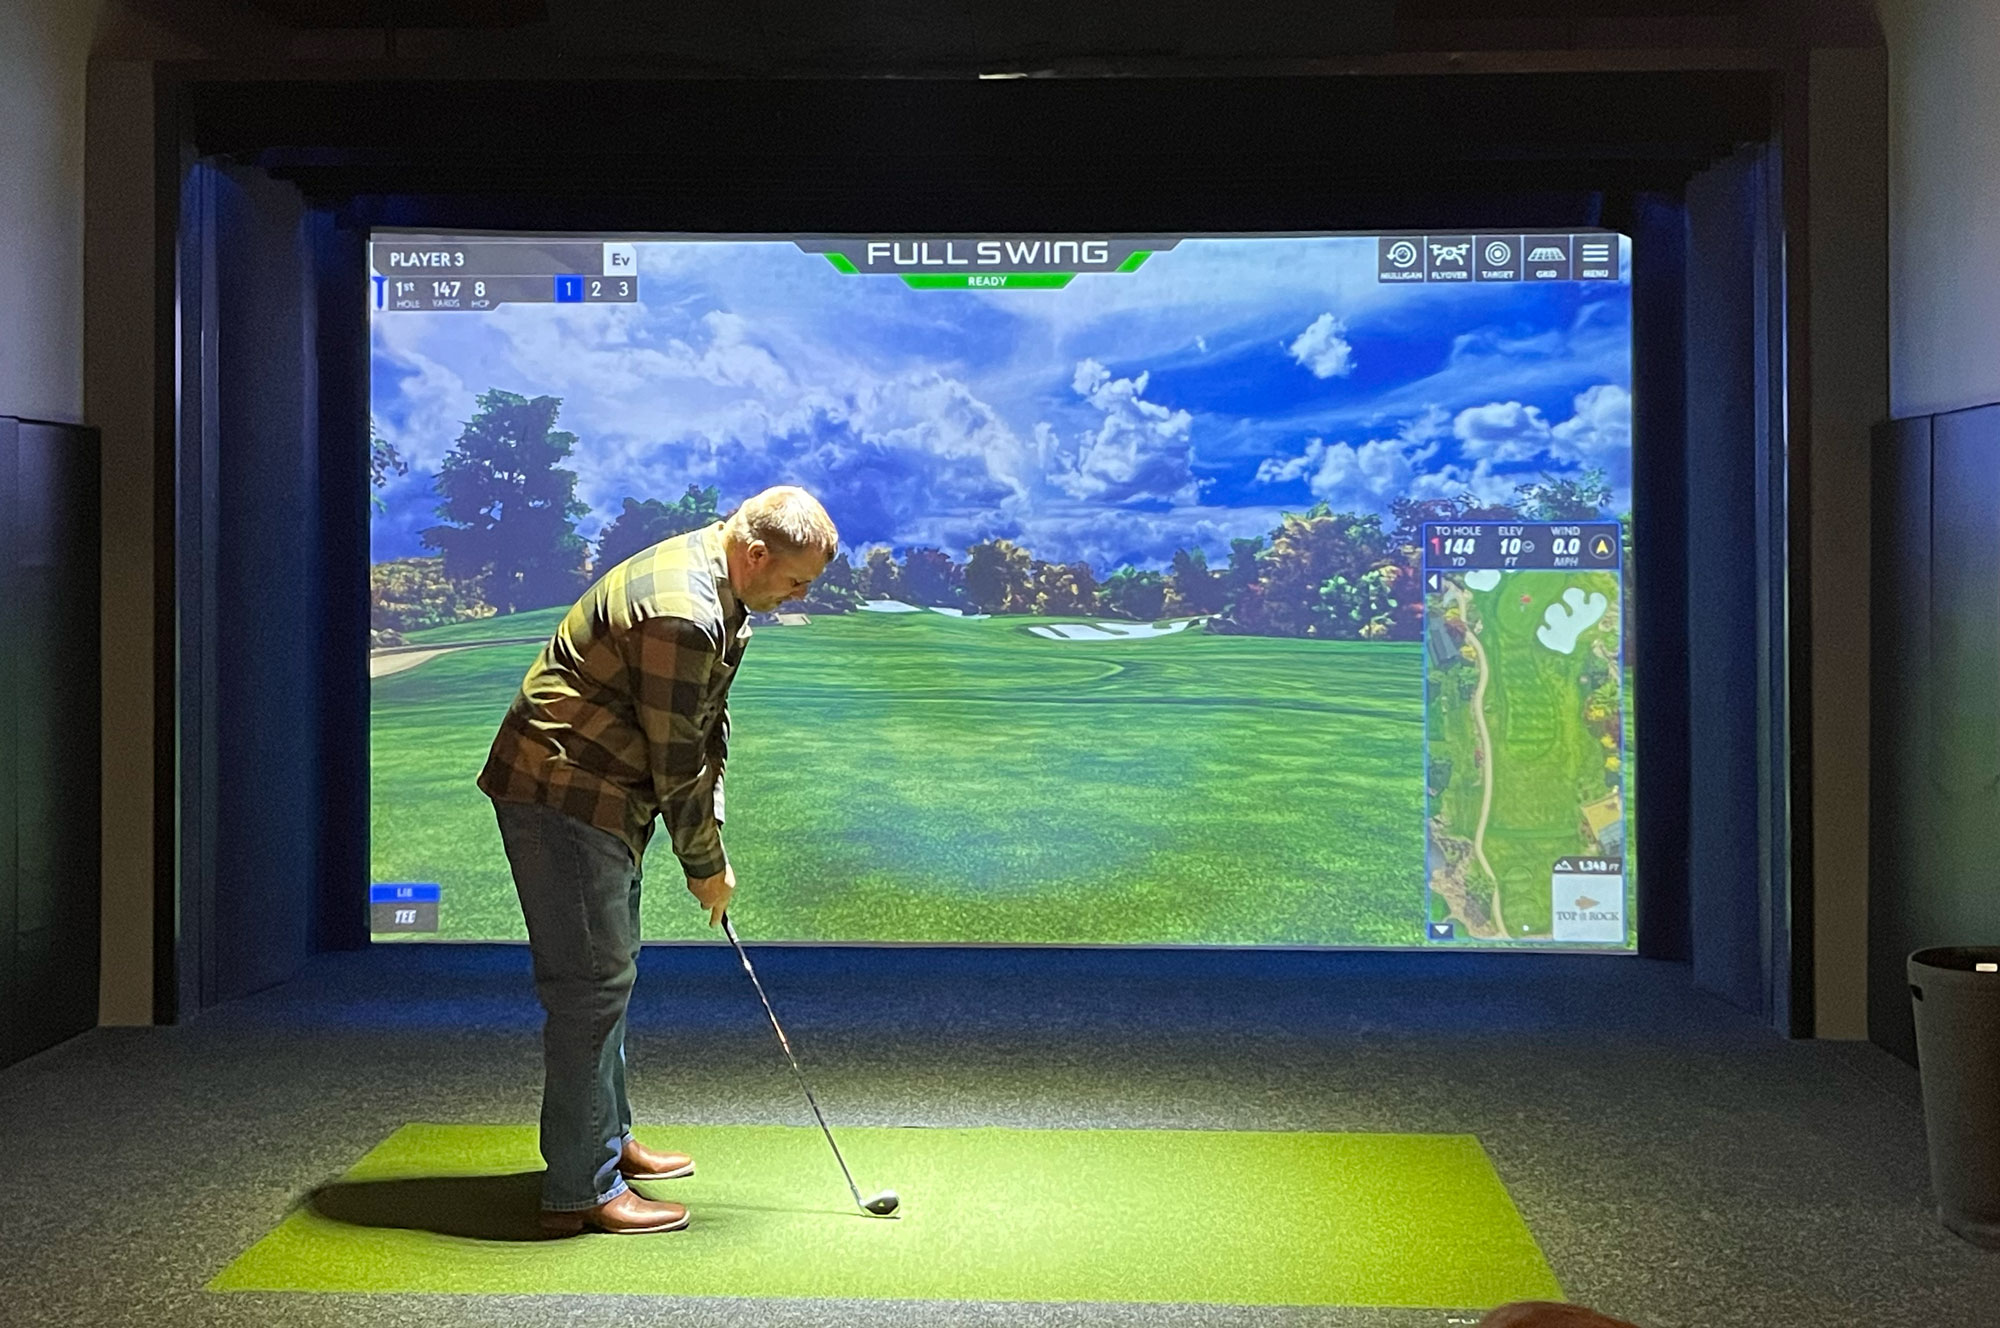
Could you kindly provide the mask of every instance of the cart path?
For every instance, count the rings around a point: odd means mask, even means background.
[[[1482,807],[1473,842],[1474,854],[1492,884],[1492,919],[1502,936],[1509,935],[1504,918],[1501,896],[1501,885],[1484,852],[1483,841],[1489,823],[1494,791],[1496,756],[1484,710],[1484,703],[1490,677],[1488,658],[1475,628],[1470,597],[1460,592],[1460,609],[1466,628],[1465,638],[1472,648],[1478,668],[1478,681],[1472,701],[1472,714],[1478,730],[1480,746],[1486,757],[1481,763],[1482,779]]]

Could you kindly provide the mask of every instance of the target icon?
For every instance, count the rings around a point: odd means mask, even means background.
[[[1501,268],[1509,265],[1513,256],[1511,245],[1505,241],[1495,240],[1487,245],[1484,254],[1488,267]]]

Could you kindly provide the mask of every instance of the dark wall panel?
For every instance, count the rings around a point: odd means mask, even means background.
[[[20,747],[16,726],[16,706],[0,703],[0,1064],[10,1063],[25,1053],[19,1050],[18,1016],[27,995],[19,976],[14,941],[17,931],[19,880],[16,840],[17,757]],[[18,421],[0,416],[0,574],[11,571],[14,559],[15,512],[18,505]],[[18,697],[18,594],[13,576],[0,575],[0,698]]]
[[[1635,553],[1626,573],[1632,587],[1625,647],[1633,666],[1638,746],[1629,785],[1640,887],[1638,931],[1639,951],[1649,957],[1684,961],[1690,958],[1688,875],[1688,578],[1683,556],[1688,531],[1686,359],[1688,232],[1686,211],[1680,200],[1650,196],[1640,199],[1634,223],[1634,375],[1633,512]]]
[[[1932,433],[1932,549],[1930,609],[1932,766],[1949,819],[1946,834],[1954,844],[1963,842],[1961,833],[1996,827],[1996,788],[2000,788],[2000,407],[1937,416]]]
[[[317,452],[324,604],[318,627],[321,806],[320,881],[314,949],[327,950],[365,947],[369,939],[366,883],[369,878],[370,779],[369,588],[366,575],[344,575],[347,569],[365,569],[369,562],[370,511],[368,477],[371,338],[368,302],[353,295],[368,288],[364,233],[338,229],[329,213],[318,213],[308,219],[317,303]]]
[[[317,627],[321,602],[313,316],[304,212],[295,190],[251,171],[213,173],[215,299],[209,336],[215,349],[215,470],[203,479],[212,487],[217,510],[215,695],[210,700],[217,745],[215,850],[204,868],[211,874],[212,942],[202,1004],[228,1000],[289,978],[311,950],[320,819]]]
[[[1871,1039],[1912,1063],[1916,1054],[1904,963],[1910,951],[1928,946],[2000,944],[1994,847],[2000,840],[2000,405],[1898,422],[1878,432],[1875,477],[1873,693],[1874,772],[1871,787],[1871,872],[1869,1006]]]
[[[1771,865],[1759,821],[1760,763],[1759,738],[1759,467],[1766,450],[1759,434],[1761,345],[1758,238],[1766,167],[1755,153],[1743,153],[1691,182],[1688,193],[1690,254],[1687,309],[1687,507],[1691,531],[1686,568],[1689,779],[1687,858],[1691,949],[1696,984],[1754,1013],[1771,1014],[1762,891]]]
[[[1931,418],[1924,417],[1885,425],[1876,434],[1872,490],[1871,783],[1869,954],[1869,1027],[1871,1039],[1913,1064],[1916,1054],[1914,1031],[1902,963],[1913,929],[1906,908],[1912,885],[1933,873],[1934,818],[1929,798],[1931,742]]]
[[[0,420],[0,666],[0,1001],[0,1064],[32,1054],[94,1026],[97,1018],[100,872],[100,741],[98,449],[95,431],[57,425]]]

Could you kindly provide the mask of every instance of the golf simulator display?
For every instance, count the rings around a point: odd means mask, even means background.
[[[864,1201],[842,1156],[780,1023],[726,912],[721,917],[721,925],[757,993],[785,1055],[832,1150],[857,1206],[875,1216],[892,1216],[901,1203],[895,1191],[884,1191]]]
[[[671,1239],[543,1239],[536,1129],[525,1123],[404,1125],[215,1276],[213,1291],[430,1292],[1478,1310],[1563,1291],[1476,1137],[1323,1131],[1317,1109],[1247,1117],[1222,1105],[1201,1123],[1277,1122],[1282,1130],[967,1127],[992,1111],[837,1091],[903,1123],[832,1129],[737,927],[772,945],[1423,947],[1634,952],[1635,822],[1631,240],[1595,227],[1543,233],[744,235],[422,232],[381,227],[371,234],[371,934],[384,944],[526,939],[521,907],[477,772],[529,667],[580,595],[646,548],[714,525],[766,487],[797,484],[827,508],[842,545],[801,598],[755,615],[725,711],[686,677],[644,695],[641,719],[696,727],[665,781],[714,778],[727,747],[727,861],[739,887],[715,919],[765,1013],[814,1125],[733,1124],[739,1098],[666,1097],[705,1119],[666,1125],[641,1102],[639,1137],[700,1159],[666,1194],[692,1217]],[[670,835],[655,828],[629,890],[643,940],[709,946],[711,910],[688,905]],[[1014,1123],[1118,1124],[1053,1069],[1061,1044],[1022,1043],[1004,1070],[1008,1098],[1061,1084]],[[565,729],[560,759],[590,768],[585,724]],[[693,975],[719,948],[654,958]],[[832,1153],[853,1205],[835,1202],[820,1146]]]
[[[523,938],[526,932],[487,802],[473,784],[501,714],[560,617],[595,578],[650,544],[712,523],[769,484],[803,485],[833,516],[844,546],[804,599],[758,619],[730,699],[727,849],[744,887],[733,909],[760,942],[1635,949],[1637,768],[1632,687],[1632,242],[1617,233],[756,235],[437,233],[379,229],[370,236],[372,458],[371,876],[384,891],[373,934],[386,943]],[[641,896],[647,940],[701,942],[707,919],[670,888]],[[642,864],[651,884],[680,870],[662,833]]]

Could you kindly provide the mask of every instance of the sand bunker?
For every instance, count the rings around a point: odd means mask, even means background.
[[[1186,630],[1196,619],[1171,622],[1163,626],[1147,623],[1109,622],[1037,625],[1027,629],[1032,633],[1047,639],[1075,641],[1099,641],[1156,637],[1170,635]]]
[[[371,679],[386,677],[413,669],[438,656],[455,650],[469,648],[464,646],[447,646],[434,649],[370,655],[369,674]]]
[[[1572,587],[1564,591],[1562,603],[1549,605],[1544,614],[1544,625],[1536,630],[1537,639],[1550,650],[1566,655],[1573,653],[1580,634],[1603,618],[1610,604],[1603,594]]]
[[[864,611],[882,613],[917,613],[925,611],[925,607],[894,600],[874,600],[861,603],[859,607]],[[930,612],[968,620],[982,620],[988,618],[988,614],[969,614],[958,608],[936,606],[928,606]]]
[[[1465,585],[1476,592],[1487,592],[1493,590],[1500,583],[1502,572],[1496,569],[1483,569],[1467,572],[1464,576]]]

